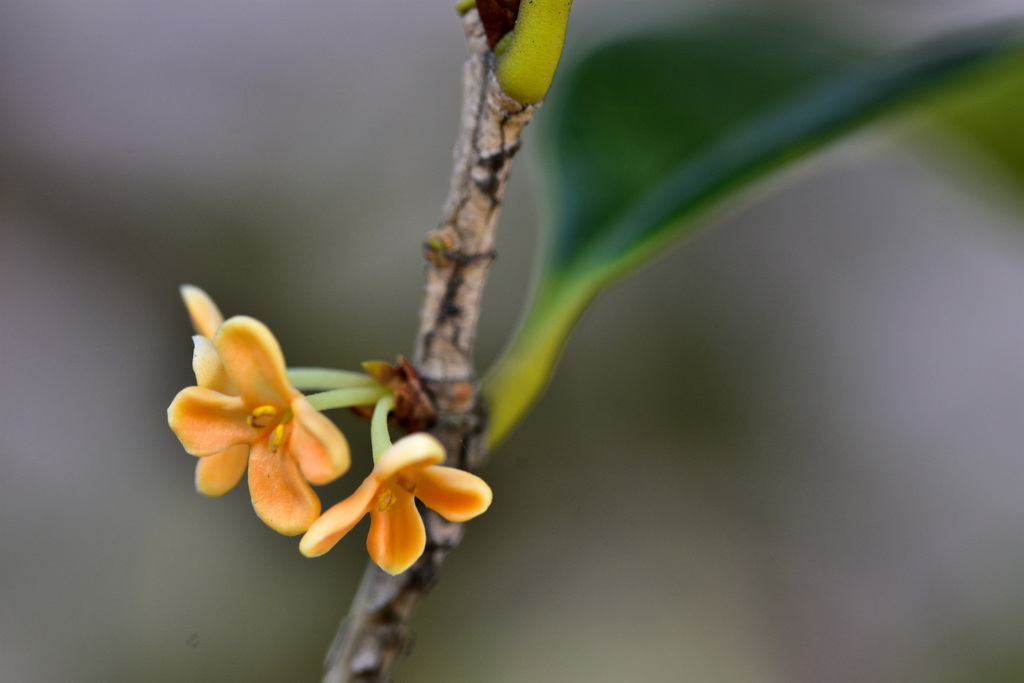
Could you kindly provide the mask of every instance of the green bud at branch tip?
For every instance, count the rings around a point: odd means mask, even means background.
[[[496,74],[499,85],[513,99],[524,104],[534,104],[543,100],[549,88],[559,61],[565,37],[572,0],[521,0],[513,30],[503,38],[495,52],[499,54]]]

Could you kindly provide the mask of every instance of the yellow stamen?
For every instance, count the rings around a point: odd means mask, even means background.
[[[284,424],[278,424],[274,431],[273,435],[271,439],[271,451],[275,451],[279,447],[283,441],[284,437]]]
[[[395,496],[389,488],[387,488],[378,496],[377,507],[378,511],[384,512],[390,508],[397,500]]]
[[[270,405],[264,405],[256,408],[247,418],[247,424],[253,429],[258,430],[269,426],[271,419],[265,419],[275,417],[278,412],[274,406]]]

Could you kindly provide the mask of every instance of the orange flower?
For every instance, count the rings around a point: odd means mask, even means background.
[[[245,469],[247,452],[250,495],[258,516],[273,529],[288,536],[304,532],[320,513],[320,501],[308,483],[324,484],[334,480],[349,468],[348,442],[334,424],[311,405],[288,381],[282,352],[272,333],[260,322],[248,317],[234,317],[220,325],[220,314],[207,296],[195,288],[183,288],[183,295],[200,335],[216,333],[212,341],[205,336],[195,336],[196,349],[193,364],[199,385],[181,390],[168,409],[168,423],[188,452],[201,458],[196,476],[197,488],[208,495],[219,495],[234,486]],[[210,458],[210,466],[201,465]]]
[[[410,567],[423,554],[426,538],[424,524],[414,501],[414,497],[450,521],[463,523],[488,509],[492,499],[492,491],[483,480],[468,472],[450,467],[439,466],[445,456],[443,447],[435,438],[424,433],[416,433],[398,440],[380,458],[371,474],[350,497],[332,507],[313,523],[300,542],[300,551],[308,557],[316,557],[327,552],[369,512],[371,519],[367,548],[373,561],[390,574],[398,574]]]

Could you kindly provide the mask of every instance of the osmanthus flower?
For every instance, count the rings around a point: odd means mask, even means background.
[[[445,456],[444,448],[433,436],[420,432],[403,437],[392,445],[387,435],[386,414],[394,404],[393,397],[386,397],[379,402],[373,418],[372,434],[377,462],[372,472],[352,495],[328,510],[312,524],[300,542],[300,550],[307,558],[325,554],[369,512],[371,519],[367,547],[372,560],[385,571],[393,575],[408,569],[423,553],[426,540],[425,526],[413,499],[419,498],[423,504],[452,522],[464,522],[484,512],[492,501],[492,492],[488,485],[477,476],[456,468],[441,466]]]
[[[239,315],[219,324],[219,312],[199,289],[182,292],[200,336],[194,338],[196,347],[193,364],[199,385],[181,390],[168,409],[168,423],[188,452],[203,459],[215,458],[210,466],[197,470],[197,487],[204,492],[223,493],[239,481],[247,463],[250,494],[256,513],[268,526],[285,535],[302,534],[320,514],[320,501],[309,484],[326,484],[347,471],[350,461],[348,445],[341,431],[290,383],[280,346],[268,328],[257,320]],[[242,448],[248,452],[247,462],[243,462]],[[214,332],[212,340],[202,335]]]

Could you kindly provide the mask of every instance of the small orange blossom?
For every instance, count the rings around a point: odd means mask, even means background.
[[[216,458],[208,469],[197,469],[197,487],[204,492],[222,493],[236,484],[245,468],[238,445],[248,450],[248,476],[251,499],[258,517],[281,534],[292,535],[304,532],[320,513],[320,501],[308,483],[326,484],[347,471],[350,459],[347,441],[334,424],[317,410],[288,382],[283,355],[273,333],[256,319],[238,316],[218,325],[220,314],[205,295],[199,297],[194,289],[182,292],[200,334],[216,331],[212,341],[204,336],[196,336],[194,362],[198,385],[181,390],[168,409],[168,423],[188,452],[203,459]]]
[[[329,509],[313,523],[300,542],[300,551],[308,557],[316,557],[327,552],[369,512],[371,519],[367,547],[372,560],[385,571],[394,575],[408,569],[424,552],[426,537],[424,525],[414,501],[414,497],[450,521],[464,522],[484,512],[491,503],[492,493],[487,484],[477,476],[459,469],[439,465],[445,458],[443,446],[433,437],[424,433],[415,433],[398,440],[380,458],[371,474],[351,496]]]

